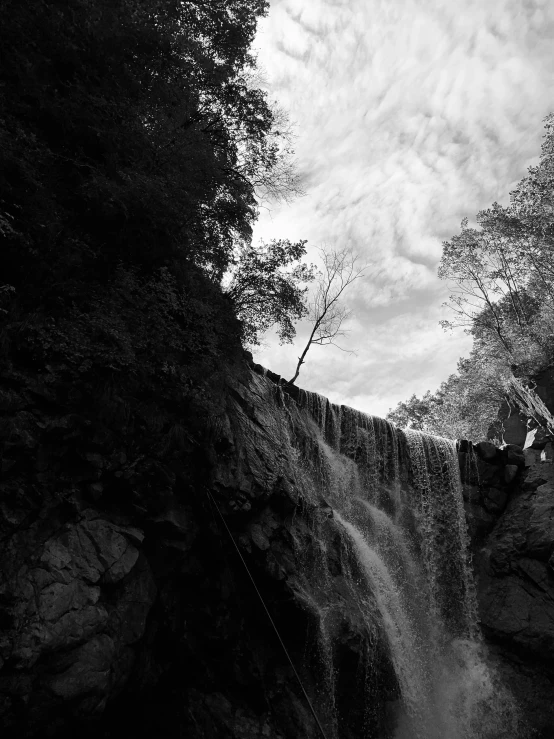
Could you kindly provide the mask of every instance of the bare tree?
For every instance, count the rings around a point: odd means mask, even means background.
[[[344,323],[351,316],[351,311],[339,303],[346,289],[363,274],[365,267],[358,267],[359,257],[346,249],[328,251],[324,248],[320,248],[324,267],[316,278],[316,287],[313,297],[308,305],[308,319],[312,324],[312,329],[306,345],[298,360],[295,373],[289,382],[291,385],[295,382],[305,361],[306,354],[312,345],[333,345],[342,350],[346,351],[335,342],[338,337],[345,336],[347,332],[344,328]]]

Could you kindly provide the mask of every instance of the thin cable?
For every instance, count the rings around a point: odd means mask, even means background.
[[[264,609],[286,656],[307,702],[321,734],[323,739],[327,739],[325,732],[316,713],[311,701],[305,689],[298,673],[273,619],[257,586],[245,560],[217,504],[210,491],[207,490],[208,495],[212,502],[225,528],[242,563]]]

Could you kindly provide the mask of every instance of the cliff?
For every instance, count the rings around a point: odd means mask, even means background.
[[[317,622],[303,598],[298,575],[298,542],[314,547],[311,531],[317,518],[325,525],[330,510],[326,503],[302,497],[303,475],[285,442],[285,432],[278,416],[287,413],[278,388],[269,380],[244,367],[230,380],[224,410],[208,419],[187,419],[179,436],[172,427],[160,451],[153,431],[150,451],[135,441],[146,430],[138,428],[126,448],[111,450],[118,414],[101,423],[74,412],[31,373],[14,372],[4,378],[4,475],[1,504],[0,663],[0,709],[5,735],[60,736],[76,732],[105,737],[136,730],[166,737],[315,737],[318,730],[298,683],[213,503],[218,505],[242,551],[258,587],[309,693],[317,699],[322,660],[317,647]],[[386,724],[385,702],[398,691],[382,643],[374,643],[375,680],[379,686],[371,716],[362,716],[360,690],[355,677],[368,657],[364,624],[340,575],[341,555],[329,552],[335,563],[339,676],[337,692],[346,737],[368,721],[379,727]],[[297,414],[300,435],[307,446],[315,434]],[[190,432],[194,422],[204,433],[195,439]]]
[[[276,377],[243,365],[230,374],[219,411],[160,431],[151,407],[151,446],[137,441],[147,433],[137,424],[125,447],[114,448],[114,432],[123,409],[101,422],[73,409],[33,373],[12,370],[4,376],[3,427],[9,429],[4,448],[0,543],[3,566],[0,585],[0,710],[6,736],[110,736],[133,732],[169,737],[306,739],[320,735],[306,698],[250,579],[250,573],[328,736],[392,736],[400,697],[412,684],[394,659],[382,625],[382,608],[361,581],[363,570],[336,511],[363,474],[387,511],[421,494],[409,440],[386,423],[343,408],[341,419],[325,399],[281,386]],[[481,622],[499,666],[529,714],[538,712],[535,726],[546,738],[551,721],[552,589],[549,560],[552,550],[551,460],[537,452],[462,444],[458,450],[474,547]],[[464,630],[450,596],[465,599],[464,564],[449,542],[450,562],[440,550],[433,561],[441,617],[451,630]],[[443,509],[443,487],[454,475],[438,447],[428,447],[436,456],[431,488],[438,490],[435,505],[452,535],[457,516],[455,499]],[[406,507],[408,529],[417,525],[415,519]],[[399,535],[386,521],[385,538]],[[337,480],[349,479],[339,491]]]

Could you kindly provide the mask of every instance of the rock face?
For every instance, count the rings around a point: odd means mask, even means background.
[[[246,369],[231,382],[225,410],[209,423],[202,445],[166,444],[136,451],[132,444],[114,449],[114,428],[72,413],[50,392],[46,409],[36,399],[34,378],[13,373],[5,409],[2,492],[0,502],[0,716],[5,736],[113,736],[132,733],[196,739],[312,739],[319,735],[317,725],[230,536],[235,540],[308,692],[316,701],[322,678],[322,656],[317,647],[317,623],[301,597],[297,582],[299,542],[313,547],[311,527],[316,519],[324,526],[330,510],[324,499],[314,505],[300,500],[301,471],[288,451],[276,414],[284,412],[280,389],[268,379]],[[363,727],[385,736],[387,729],[387,704],[397,698],[397,686],[386,651],[377,638],[373,643],[372,678],[375,684],[371,712],[364,711],[361,692],[367,687],[358,677],[368,663],[367,638],[357,605],[341,577],[341,553],[330,546],[328,556],[334,563],[336,691],[342,738],[359,736]],[[331,721],[322,702],[319,709],[322,722]],[[305,442],[308,448],[313,429],[304,428]],[[225,530],[217,509],[222,513],[230,531]]]
[[[543,449],[523,449],[510,445],[493,453],[492,445],[483,442],[475,447],[476,454],[472,459],[467,442],[460,455],[468,520],[472,537],[481,625],[499,670],[517,697],[537,736],[554,737],[554,539],[554,468],[551,443]]]
[[[67,521],[46,535],[42,525],[25,530],[25,545],[21,546],[21,534],[13,536],[3,556],[5,581],[2,594],[9,602],[9,616],[13,621],[15,638],[3,641],[0,658],[18,674],[27,673],[32,681],[37,674],[37,664],[43,668],[58,650],[64,649],[64,661],[56,665],[56,673],[43,682],[45,690],[62,699],[75,698],[92,693],[97,699],[97,708],[102,708],[113,685],[127,679],[133,660],[132,645],[143,636],[146,618],[155,597],[155,588],[147,561],[139,556],[139,547],[144,537],[142,531],[104,519],[91,509],[85,509],[77,519]]]
[[[299,556],[314,546],[313,526],[326,527],[333,512],[324,497],[311,501],[302,496],[303,468],[284,438],[282,418],[290,412],[276,376],[245,368],[230,379],[225,406],[206,419],[190,419],[160,432],[155,408],[147,403],[142,418],[133,420],[120,397],[104,419],[91,418],[80,408],[81,398],[63,397],[31,373],[12,372],[5,376],[0,402],[3,445],[0,520],[0,718],[5,737],[111,737],[136,733],[178,739],[316,739],[319,730],[243,564],[244,560],[309,694],[315,699],[324,726],[332,723],[329,706],[320,700],[325,664],[317,639],[318,626],[299,581]],[[498,664],[545,739],[554,723],[550,664],[554,655],[554,593],[552,582],[554,527],[551,448],[525,451],[513,445],[500,450],[491,443],[459,443],[467,513],[474,546],[482,624]],[[341,739],[391,735],[389,713],[399,693],[388,653],[376,632],[369,643],[359,608],[345,579],[339,541],[330,541],[326,554],[332,576],[329,587],[335,606],[333,624],[336,705]],[[315,429],[296,416],[292,419],[302,448],[310,452]],[[203,436],[192,436],[193,423],[201,427]],[[359,677],[372,665],[366,685]],[[295,398],[300,391],[291,386],[286,391]]]

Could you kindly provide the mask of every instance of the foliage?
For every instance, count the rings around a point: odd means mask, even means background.
[[[0,336],[5,364],[15,363],[34,368],[49,375],[51,384],[59,383],[91,391],[96,384],[107,380],[117,385],[136,384],[156,397],[170,392],[174,399],[199,396],[210,377],[216,373],[224,357],[231,363],[239,345],[239,326],[220,291],[196,269],[176,276],[166,268],[160,268],[150,276],[142,276],[138,270],[119,265],[107,286],[95,285],[88,291],[86,311],[75,305],[58,315],[36,311],[29,314],[15,293],[9,306],[9,317]]]
[[[94,427],[101,415],[122,413],[121,427],[151,423],[164,428],[204,426],[219,413],[225,374],[239,363],[241,330],[229,298],[222,294],[220,280],[233,259],[237,245],[248,245],[261,196],[289,196],[297,185],[291,169],[290,132],[281,112],[272,109],[265,93],[255,83],[255,60],[250,50],[259,17],[267,12],[267,0],[98,0],[32,0],[29,4],[6,0],[0,9],[0,242],[2,247],[0,294],[0,370],[15,383],[23,375],[66,413],[81,413]]]
[[[80,0],[21,3],[9,0],[2,5],[0,115],[0,236],[3,252],[3,280],[29,295],[77,300],[82,292],[81,281],[104,280],[122,262],[151,269],[180,260],[202,266],[216,280],[224,273],[237,240],[248,239],[257,213],[257,189],[262,185],[276,193],[293,185],[282,177],[290,151],[281,144],[282,114],[274,115],[264,92],[250,83],[254,61],[250,48],[258,18],[267,11],[267,0],[164,1],[152,0]]]
[[[244,341],[251,345],[259,344],[259,335],[275,324],[279,325],[278,332],[281,343],[291,343],[295,335],[294,321],[301,319],[307,312],[304,298],[307,291],[306,284],[314,278],[313,268],[300,262],[306,252],[305,241],[292,243],[288,240],[274,240],[267,244],[263,243],[257,248],[249,244],[243,246],[238,250],[232,275],[225,291],[235,307],[236,314],[242,322]]]
[[[387,419],[404,428],[411,428],[447,438],[461,438],[478,440],[486,437],[490,426],[494,421],[499,405],[507,393],[506,379],[496,372],[499,368],[482,362],[482,358],[474,351],[470,357],[459,361],[457,374],[453,374],[443,382],[435,393],[428,391],[419,399],[415,394],[407,401],[401,402],[387,414]],[[495,435],[500,439],[502,429],[498,428]]]
[[[480,229],[469,228],[467,219],[463,220],[461,233],[444,244],[439,276],[452,284],[454,291],[447,305],[454,312],[455,320],[442,322],[445,327],[462,326],[493,353],[504,356],[506,363],[515,364],[529,373],[552,360],[554,344],[554,162],[552,154],[554,146],[554,118],[551,114],[546,120],[546,132],[539,166],[530,168],[529,174],[510,195],[510,204],[504,208],[497,203],[476,215]]]
[[[273,108],[257,82],[255,60],[250,49],[258,19],[267,12],[268,0],[62,0],[45,0],[23,3],[7,0],[0,9],[0,230],[2,278],[0,286],[0,343],[5,363],[21,364],[48,375],[50,383],[92,389],[99,381],[138,388],[137,392],[199,398],[209,378],[219,373],[240,347],[241,330],[232,301],[222,294],[220,281],[239,252],[258,273],[258,283],[251,285],[247,306],[245,280],[235,291],[247,339],[273,319],[280,323],[284,340],[294,333],[292,321],[302,313],[300,280],[310,277],[308,267],[287,267],[302,255],[303,244],[276,243],[268,246],[256,265],[249,239],[261,198],[289,197],[301,188],[293,170],[290,127],[283,112]],[[254,288],[264,291],[265,316]],[[267,287],[271,283],[276,291],[273,305]],[[246,262],[236,273],[244,278]]]
[[[295,383],[308,351],[312,345],[333,345],[341,348],[336,342],[337,338],[345,335],[344,324],[352,313],[340,303],[346,289],[363,274],[364,269],[357,266],[358,257],[346,249],[338,250],[327,250],[321,247],[320,251],[323,263],[323,268],[316,278],[315,289],[307,310],[308,319],[312,326],[308,340],[299,358],[294,375],[289,382]]]
[[[442,322],[445,329],[463,327],[473,338],[473,350],[469,359],[460,360],[457,375],[453,375],[432,395],[429,391],[419,400],[415,395],[389,414],[390,419],[402,424],[452,437],[480,438],[485,434],[489,423],[494,421],[499,402],[504,397],[514,398],[513,373],[522,378],[528,378],[554,363],[554,114],[546,117],[541,159],[538,166],[530,168],[528,174],[510,195],[510,204],[505,207],[495,202],[492,207],[477,214],[478,228],[469,227],[467,218],[462,221],[460,233],[445,243],[438,276],[449,282],[453,291],[447,304],[454,316],[452,320]]]

